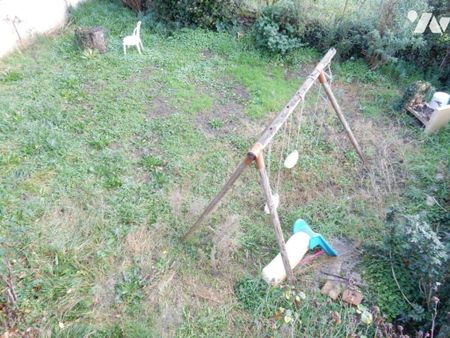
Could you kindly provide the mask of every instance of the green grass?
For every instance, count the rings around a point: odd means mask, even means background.
[[[154,33],[153,27],[142,25],[143,56],[131,48],[126,56],[122,55],[121,38],[131,32],[137,17],[116,2],[90,1],[72,12],[72,24],[56,36],[39,38],[26,52],[12,54],[0,62],[0,253],[3,262],[11,264],[17,297],[17,328],[22,331],[30,327],[56,336],[133,337],[168,335],[193,336],[279,335],[280,324],[274,330],[269,320],[279,301],[276,290],[262,292],[267,298],[263,325],[258,325],[262,313],[245,307],[232,289],[245,275],[256,277],[277,251],[269,220],[262,212],[263,201],[256,174],[250,169],[191,243],[182,244],[178,238],[193,222],[267,124],[291,96],[320,57],[313,49],[302,49],[282,59],[259,54],[244,38],[238,40],[226,33],[184,29],[165,36]],[[423,199],[430,193],[443,204],[449,186],[435,174],[448,166],[448,129],[428,137],[417,131],[410,118],[393,114],[390,101],[400,92],[399,85],[380,73],[370,73],[363,64],[351,62],[335,66],[337,95],[351,124],[360,123],[355,131],[372,162],[372,176],[365,174],[334,116],[323,111],[306,117],[300,133],[301,159],[295,171],[283,173],[280,213],[286,238],[296,217],[306,218],[316,230],[330,238],[343,237],[356,241],[379,241],[383,235],[383,208],[390,203],[404,203],[412,213],[427,208],[437,217],[438,206],[426,207]],[[108,30],[109,50],[106,54],[83,54],[74,44],[74,27],[102,25]],[[220,242],[213,229],[224,229],[228,216],[237,215],[240,225],[229,251],[220,252]],[[388,159],[398,178],[390,191],[384,192],[388,177],[376,164]],[[320,298],[316,315],[339,311],[338,306]],[[304,317],[300,333],[327,327],[324,321],[308,324],[309,317]],[[213,273],[211,257],[215,249],[219,262],[229,259]],[[352,324],[353,316],[345,311],[344,322],[360,333],[366,330]],[[309,305],[316,299],[316,290],[305,290]],[[315,103],[314,91],[305,104],[309,112]],[[232,123],[228,107],[240,110]],[[344,326],[330,334],[342,337]],[[387,156],[381,141],[390,142]],[[299,310],[299,316],[307,316],[307,309]],[[273,168],[279,165],[274,154]],[[158,101],[164,108],[154,108]],[[4,275],[6,264],[0,270]]]

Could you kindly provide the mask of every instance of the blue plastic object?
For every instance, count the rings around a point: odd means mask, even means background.
[[[298,219],[294,224],[293,229],[294,234],[298,232],[303,232],[307,233],[310,237],[309,248],[313,250],[316,246],[320,246],[324,250],[327,255],[332,256],[337,256],[337,253],[328,242],[324,239],[322,235],[314,232],[307,223],[307,222],[302,219]]]

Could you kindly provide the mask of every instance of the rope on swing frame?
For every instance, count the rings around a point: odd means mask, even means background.
[[[281,179],[281,171],[283,160],[283,156],[285,148],[286,140],[287,132],[286,134],[287,124],[284,124],[283,129],[282,145],[280,155],[277,172],[277,179],[275,187],[275,192],[278,193],[280,185]]]
[[[276,183],[274,189],[274,194],[279,192],[282,181],[281,173],[282,169],[284,156],[284,152],[289,149],[291,142],[292,131],[294,122],[294,114],[292,114],[290,118],[284,125],[282,131],[283,137],[282,135],[281,149],[277,171],[277,176]],[[300,137],[300,131],[304,114],[305,106],[305,101],[303,97],[302,99],[300,111],[298,115],[298,125],[295,138],[295,146],[298,152]],[[315,117],[317,117],[318,108],[320,99],[328,100],[322,92],[322,86],[319,86],[317,98],[315,103],[314,112]],[[269,144],[268,155],[268,172],[269,178],[271,173],[272,142]],[[333,76],[330,63],[329,65],[328,63],[327,70],[323,72],[331,84],[333,81]],[[319,137],[316,138],[316,143],[318,143]],[[326,108],[325,106],[324,110],[325,112]]]

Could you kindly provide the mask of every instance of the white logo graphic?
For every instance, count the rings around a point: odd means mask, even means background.
[[[423,13],[420,18],[414,31],[415,34],[420,34],[424,33],[427,27],[429,27],[432,33],[443,34],[446,30],[450,22],[450,17],[443,17],[438,21],[435,16],[431,13]],[[413,22],[417,20],[418,16],[417,12],[413,10],[408,12],[407,16],[410,21]]]

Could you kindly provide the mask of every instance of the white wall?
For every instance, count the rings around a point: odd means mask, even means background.
[[[0,0],[0,58],[20,46],[19,36],[25,46],[36,34],[50,33],[64,25],[68,16],[68,8],[86,0]]]

